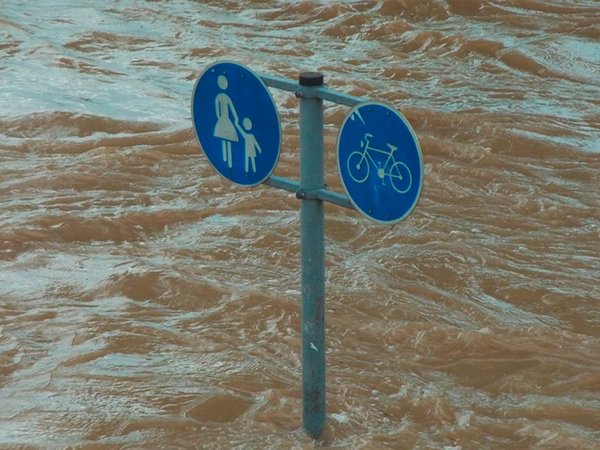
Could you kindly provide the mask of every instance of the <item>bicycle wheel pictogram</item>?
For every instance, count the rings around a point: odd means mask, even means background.
[[[369,161],[363,152],[355,151],[350,154],[347,161],[347,166],[348,172],[350,176],[354,181],[358,183],[362,183],[368,178],[370,171],[369,165]]]
[[[395,162],[392,166],[388,175],[392,186],[398,193],[403,194],[409,191],[412,186],[412,176],[410,171],[408,167],[405,163],[401,162]]]

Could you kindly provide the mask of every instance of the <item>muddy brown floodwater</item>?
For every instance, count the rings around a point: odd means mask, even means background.
[[[320,70],[330,88],[391,103],[407,117],[419,137],[424,159],[424,188],[418,207],[407,220],[392,227],[373,224],[355,212],[330,205],[326,210],[328,420],[325,445],[338,449],[421,448],[461,449],[502,448],[593,449],[600,441],[600,4],[594,0],[537,0],[193,1],[189,0],[51,1],[43,2],[3,0],[0,15],[0,448],[216,448],[313,448],[314,442],[301,430],[299,203],[292,194],[263,187],[244,190],[217,176],[201,153],[192,129],[190,101],[195,80],[207,65],[222,59],[237,61],[257,71],[295,79],[302,70]],[[298,177],[297,98],[273,89],[282,122],[283,150],[275,175]],[[326,177],[331,188],[340,190],[335,151],[338,130],[349,108],[326,103]]]

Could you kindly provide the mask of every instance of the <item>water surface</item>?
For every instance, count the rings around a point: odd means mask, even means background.
[[[407,220],[393,227],[376,226],[352,211],[329,205],[326,211],[328,408],[326,443],[332,448],[595,448],[600,440],[600,188],[600,52],[600,8],[594,0],[538,0],[222,1],[3,1],[0,13],[0,433],[2,448],[313,448],[301,427],[299,236],[298,202],[292,194],[263,187],[245,189],[231,185],[214,172],[200,151],[192,129],[190,101],[195,80],[207,65],[221,59],[239,61],[257,71],[296,79],[300,71],[320,70],[330,88],[391,103],[407,117],[420,139],[424,162],[424,188],[419,206]],[[298,177],[297,98],[273,89],[281,117],[284,142],[276,176]],[[326,103],[326,183],[340,190],[335,151],[338,130],[349,109]]]

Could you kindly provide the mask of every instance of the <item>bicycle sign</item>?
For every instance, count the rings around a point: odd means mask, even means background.
[[[348,172],[351,178],[358,183],[362,183],[366,181],[370,174],[370,166],[372,165],[376,170],[377,177],[381,179],[382,185],[385,185],[385,176],[389,177],[389,181],[394,189],[399,193],[403,194],[410,190],[412,183],[412,176],[410,170],[406,164],[394,159],[394,154],[399,148],[389,143],[386,144],[389,150],[384,150],[376,148],[371,145],[372,133],[366,133],[360,145],[363,150],[352,152],[348,158],[347,163]],[[373,155],[374,152],[387,156],[383,164],[377,163]]]
[[[407,217],[415,207],[421,192],[422,184],[422,158],[420,148],[415,134],[407,120],[396,110],[385,104],[377,102],[367,102],[354,107],[343,123],[338,139],[337,151],[338,155],[338,166],[344,187],[351,201],[359,211],[374,221],[389,224],[395,223]]]

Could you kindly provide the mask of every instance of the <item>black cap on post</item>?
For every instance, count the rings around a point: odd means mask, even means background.
[[[302,72],[299,77],[299,84],[303,86],[319,86],[323,85],[324,77],[322,73],[318,72]]]

